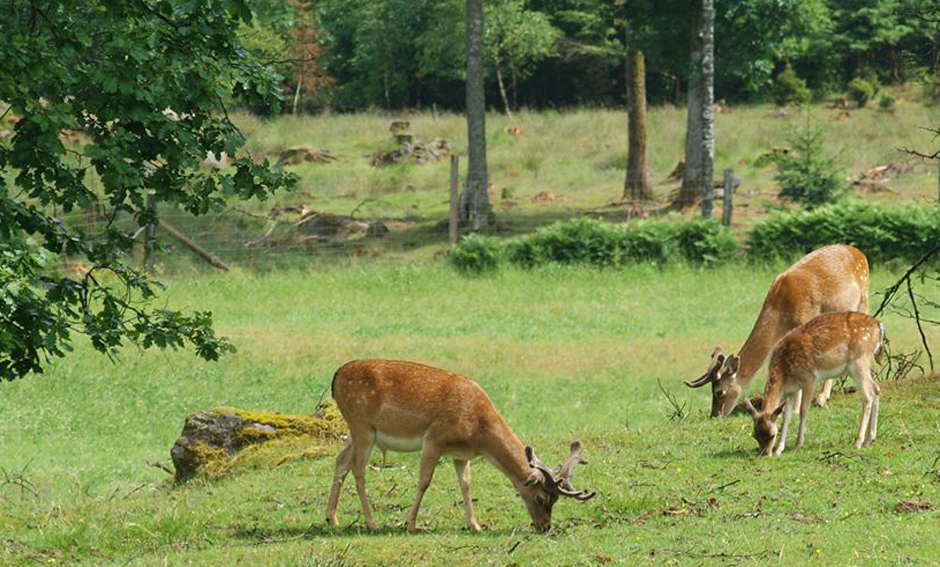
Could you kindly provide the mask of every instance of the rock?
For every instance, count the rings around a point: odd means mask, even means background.
[[[210,476],[222,476],[237,453],[251,446],[275,440],[302,436],[323,437],[336,436],[344,430],[344,424],[335,404],[323,405],[314,416],[282,414],[275,412],[255,412],[224,408],[196,412],[187,417],[182,433],[170,451],[175,470],[176,482],[184,482],[204,472]]]

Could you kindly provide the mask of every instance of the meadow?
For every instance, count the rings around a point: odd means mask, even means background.
[[[82,343],[71,357],[52,363],[47,373],[0,386],[0,565],[138,566],[214,565],[329,566],[478,564],[482,565],[793,564],[938,564],[934,535],[940,525],[940,445],[940,385],[935,378],[913,376],[883,383],[879,438],[870,449],[852,449],[860,404],[857,394],[836,394],[828,407],[810,411],[806,446],[773,459],[757,457],[748,416],[709,420],[707,395],[680,382],[701,374],[715,345],[737,350],[748,334],[771,279],[781,266],[726,265],[715,268],[633,266],[616,270],[555,266],[529,271],[506,269],[487,277],[467,278],[442,264],[349,266],[258,274],[240,270],[227,274],[168,278],[167,302],[178,307],[214,310],[219,332],[232,338],[240,350],[217,363],[204,363],[188,352],[124,352],[113,365]],[[449,463],[442,460],[419,513],[419,534],[407,535],[402,526],[416,484],[417,454],[389,454],[390,468],[366,472],[379,533],[366,532],[351,479],[343,489],[337,530],[325,526],[325,507],[339,441],[328,442],[317,453],[276,466],[245,465],[221,480],[174,486],[165,472],[147,463],[169,463],[168,452],[189,412],[223,406],[310,414],[337,367],[348,360],[368,356],[416,360],[473,376],[486,390],[517,435],[551,465],[563,460],[571,439],[581,439],[588,464],[575,470],[574,485],[599,491],[590,503],[558,502],[551,535],[537,535],[508,481],[487,462],[474,462],[472,490],[482,534],[466,531],[457,483]],[[895,352],[917,347],[917,331],[909,321],[891,313],[883,318]],[[898,274],[876,267],[871,288],[874,293],[893,282]],[[925,503],[932,509],[907,512],[901,502]],[[762,370],[750,389],[759,392],[765,378]],[[677,413],[664,391],[684,409]]]
[[[223,260],[259,269],[317,262],[331,264],[338,258],[367,264],[429,261],[447,250],[448,160],[375,167],[369,164],[372,154],[396,147],[389,130],[392,121],[406,120],[419,140],[447,139],[460,156],[461,177],[466,168],[466,122],[462,115],[424,111],[343,115],[286,116],[265,120],[245,114],[232,115],[247,137],[245,149],[257,158],[276,159],[281,151],[299,145],[329,152],[337,161],[286,166],[300,177],[297,190],[263,202],[251,201],[197,219],[167,208],[162,216]],[[516,112],[514,120],[495,112],[487,115],[487,148],[496,234],[513,237],[553,222],[587,214],[619,222],[638,211],[621,204],[626,158],[626,118],[623,110],[595,108]],[[899,165],[903,173],[890,175],[884,187],[850,187],[851,196],[875,202],[936,204],[937,165],[908,159],[905,148],[927,151],[936,146],[933,134],[924,128],[936,122],[936,105],[924,102],[920,86],[913,84],[891,90],[898,101],[892,112],[871,107],[842,109],[819,103],[811,108],[811,119],[827,132],[826,151],[834,156],[847,182],[876,166]],[[789,148],[788,133],[806,119],[799,108],[763,104],[726,107],[716,115],[715,176],[720,179],[723,169],[731,167],[742,182],[734,197],[733,229],[740,235],[769,214],[795,206],[777,198],[773,163],[761,157],[776,148]],[[671,195],[679,186],[669,175],[683,158],[686,113],[683,108],[666,105],[649,108],[648,154],[655,201],[643,204],[642,213],[654,218],[667,213]],[[267,218],[274,208],[288,206],[384,222],[391,231],[382,238],[352,238],[300,244],[293,240],[269,246],[247,246],[273,228],[275,237],[289,233],[297,214],[288,212],[274,220]],[[171,272],[185,264],[186,254],[175,253],[160,260]],[[688,218],[698,214],[697,207],[681,213]],[[519,135],[508,134],[509,127],[518,129]]]

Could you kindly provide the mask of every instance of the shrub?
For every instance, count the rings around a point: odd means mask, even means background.
[[[451,251],[449,259],[452,265],[460,271],[470,273],[481,273],[493,271],[502,264],[506,256],[506,244],[502,239],[474,234],[470,234],[463,237],[460,241]]]
[[[687,261],[698,264],[709,265],[733,258],[737,251],[737,243],[730,231],[714,220],[698,219],[692,221],[676,225],[676,242],[680,255]]]
[[[805,122],[789,132],[789,142],[793,148],[790,152],[782,153],[775,158],[777,169],[774,179],[780,188],[780,196],[791,199],[811,208],[837,200],[844,192],[841,170],[836,166],[835,158],[826,154],[824,150],[825,142],[825,134],[821,127],[814,123],[811,113],[807,109]]]
[[[682,260],[693,264],[708,265],[733,258],[737,251],[737,244],[729,229],[720,225],[717,221],[700,219],[682,223],[663,221],[636,221],[623,226],[614,225],[585,217],[581,217],[541,228],[533,234],[510,241],[501,241],[493,237],[467,236],[455,247],[450,256],[451,263],[461,271],[479,273],[494,270],[506,261],[528,268],[552,263],[571,264],[585,264],[601,267],[613,267],[631,263],[649,263],[662,264]]]
[[[912,262],[933,247],[940,237],[940,213],[934,207],[921,207],[914,205],[892,208],[856,201],[849,201],[808,211],[776,214],[754,226],[747,237],[747,256],[758,259],[793,258],[827,244],[840,243],[854,245],[864,252],[872,263],[895,259]]]
[[[856,77],[849,82],[847,86],[847,97],[856,102],[859,107],[864,107],[873,97],[876,91],[875,85],[871,82],[860,77]]]
[[[772,92],[775,102],[779,105],[784,105],[790,103],[796,103],[800,104],[809,102],[813,96],[809,88],[808,89],[804,80],[798,77],[791,67],[788,64],[785,69],[775,78]]]
[[[619,231],[611,225],[586,217],[580,217],[565,222],[561,222],[541,228],[532,235],[519,240],[512,248],[510,259],[515,263],[529,267],[550,262],[567,263],[583,263],[604,266],[616,265],[620,263],[621,249]]]
[[[879,99],[879,106],[881,110],[888,111],[893,111],[896,101],[895,97],[888,93],[883,93]]]

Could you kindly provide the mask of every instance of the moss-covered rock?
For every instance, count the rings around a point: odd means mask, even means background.
[[[274,441],[296,440],[308,436],[312,447],[314,438],[338,437],[345,429],[345,425],[335,405],[331,402],[321,406],[316,414],[310,416],[220,408],[210,411],[195,412],[187,418],[182,432],[171,450],[171,455],[176,471],[175,477],[178,482],[186,481],[200,474],[212,478],[217,478],[229,471],[236,456],[245,449]],[[282,464],[288,457],[276,458],[276,464]],[[293,447],[298,443],[291,442],[283,445]],[[303,452],[293,454],[302,456],[309,453]]]

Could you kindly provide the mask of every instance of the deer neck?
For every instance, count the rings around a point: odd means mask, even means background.
[[[780,334],[780,317],[773,308],[765,305],[753,327],[749,336],[739,352],[740,364],[737,374],[736,380],[743,388],[747,386],[759,369],[777,341]]]
[[[768,373],[768,378],[764,390],[762,411],[769,414],[776,410],[780,405],[783,398],[784,374],[776,370],[772,365]]]
[[[482,452],[484,457],[509,478],[513,485],[518,489],[527,479],[531,470],[525,455],[525,447],[510,429],[506,423],[500,418],[498,424],[488,430],[485,435]]]

